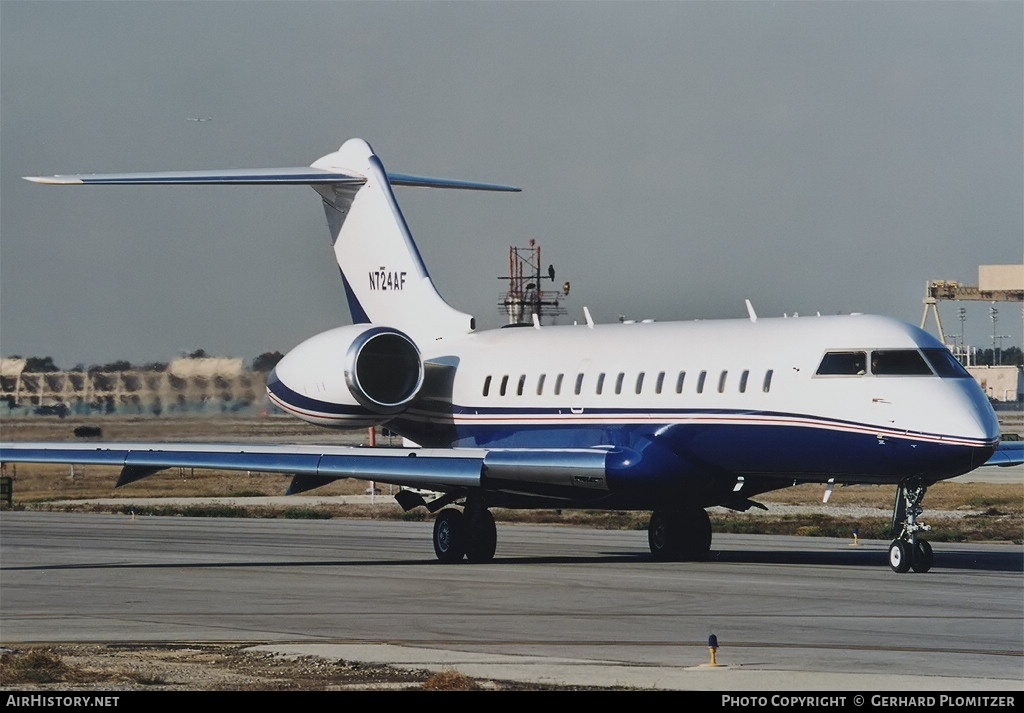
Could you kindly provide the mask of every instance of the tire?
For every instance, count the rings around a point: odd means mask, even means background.
[[[895,540],[890,544],[889,551],[889,564],[893,571],[897,573],[905,573],[910,570],[912,557],[911,549],[908,543],[902,540]]]
[[[931,569],[933,562],[933,553],[930,544],[926,541],[921,540],[916,542],[911,566],[914,572],[921,573],[927,572]]]
[[[482,563],[491,561],[495,555],[497,537],[496,526],[493,516],[487,509],[481,509],[466,519],[466,558],[473,563]]]
[[[433,531],[433,541],[434,549],[437,559],[443,563],[455,563],[461,560],[466,552],[466,530],[464,518],[461,511],[451,508],[440,510],[435,520]]]
[[[649,548],[654,559],[661,561],[704,560],[708,557],[712,536],[710,521],[706,511],[701,508],[678,509],[653,511],[648,531]]]
[[[712,530],[709,516],[703,508],[696,508],[687,521],[684,549],[684,559],[696,561],[703,561],[708,559],[712,538]]]
[[[674,561],[679,559],[681,554],[680,546],[681,538],[678,513],[670,511],[663,511],[657,510],[652,513],[648,529],[649,548],[654,559],[660,561]]]

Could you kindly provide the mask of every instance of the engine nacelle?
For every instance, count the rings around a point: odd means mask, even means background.
[[[315,424],[345,428],[381,424],[405,410],[417,396],[423,383],[424,369],[420,352],[410,337],[393,328],[363,324],[340,327],[317,335],[299,344],[280,360],[268,377],[267,392],[272,402],[293,415]]]

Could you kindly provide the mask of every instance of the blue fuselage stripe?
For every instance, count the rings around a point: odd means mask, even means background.
[[[982,465],[995,450],[995,442],[949,435],[898,430],[874,424],[788,412],[717,409],[588,409],[581,414],[569,408],[500,409],[452,406],[450,413],[412,410],[387,423],[390,429],[426,447],[535,448],[588,448],[617,445],[642,452],[653,443],[675,455],[682,471],[808,475],[872,475],[888,479],[926,473],[932,477],[951,477]],[[313,399],[293,392],[274,378],[268,379],[268,391],[273,400],[292,412],[344,427],[354,420],[374,416],[365,409]]]

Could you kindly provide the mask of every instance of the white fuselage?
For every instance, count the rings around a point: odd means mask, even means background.
[[[875,354],[911,353],[925,366],[920,350],[945,350],[932,336],[907,324],[880,316],[845,316],[509,328],[470,334],[420,346],[427,371],[423,391],[388,427],[418,443],[431,447],[550,448],[624,447],[643,453],[654,444],[672,455],[669,470],[856,482],[893,482],[913,475],[935,480],[965,472],[983,463],[998,441],[998,423],[988,401],[967,373],[941,376],[927,364],[920,374],[877,373],[865,364],[862,372],[818,374],[825,354],[863,353],[865,362]],[[346,425],[328,405],[352,400],[339,373],[332,387],[318,384],[317,407],[289,408],[299,416],[323,425]],[[305,352],[281,373],[319,374],[326,354]],[[302,388],[282,377],[292,390]],[[275,400],[288,409],[288,398]]]

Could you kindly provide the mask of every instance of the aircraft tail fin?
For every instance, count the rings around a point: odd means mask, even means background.
[[[506,191],[519,190],[508,186],[387,173],[367,142],[351,138],[337,151],[314,162],[311,167],[337,173],[360,175],[366,180],[361,186],[344,183],[313,184],[313,188],[321,195],[337,261],[342,273],[354,321],[385,324],[401,329],[418,341],[431,341],[450,335],[467,333],[475,328],[473,317],[449,306],[436,290],[391,189],[395,185]]]
[[[393,185],[493,191],[519,191],[511,186],[386,172],[370,145],[360,139],[349,139],[336,151],[305,167],[108,174],[83,174],[25,178],[33,182],[55,185],[309,185],[321,194],[337,262],[340,267],[354,323],[379,323],[400,329],[422,343],[474,330],[473,316],[457,311],[444,301],[432,282],[391,189]]]

